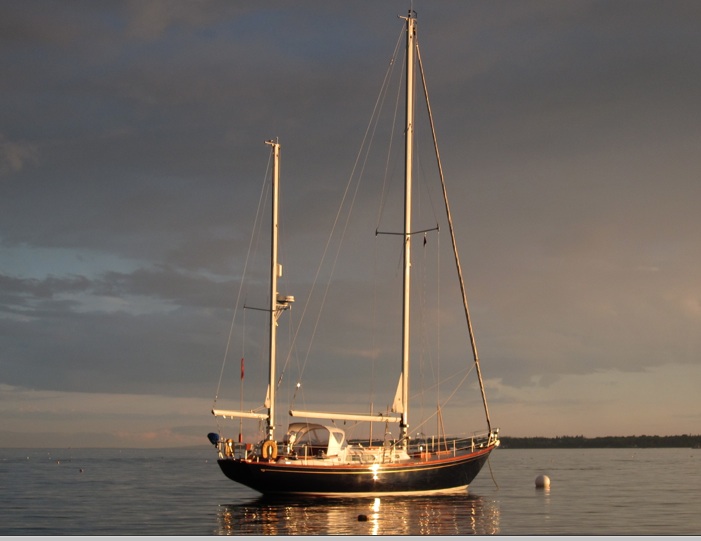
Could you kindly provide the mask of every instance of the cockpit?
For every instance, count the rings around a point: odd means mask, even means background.
[[[301,458],[306,457],[315,457],[324,458],[337,456],[339,452],[347,446],[345,438],[345,433],[342,429],[311,423],[293,423],[289,425],[288,430],[283,441],[286,447],[286,454]]]

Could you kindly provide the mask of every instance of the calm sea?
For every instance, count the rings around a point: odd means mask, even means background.
[[[701,450],[685,449],[534,450],[497,449],[465,496],[413,498],[350,499],[325,501],[296,498],[285,501],[265,499],[223,477],[209,445],[196,450],[32,449],[0,449],[0,535],[115,535],[306,534],[405,535],[501,534],[662,535],[701,534]],[[542,473],[551,477],[551,489],[535,489],[535,478]],[[359,515],[366,515],[367,521],[358,521]]]

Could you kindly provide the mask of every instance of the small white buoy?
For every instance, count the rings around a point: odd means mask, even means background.
[[[546,475],[538,475],[535,480],[535,484],[536,488],[540,488],[549,489],[550,487],[550,478]]]

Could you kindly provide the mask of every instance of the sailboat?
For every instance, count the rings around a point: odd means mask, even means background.
[[[265,495],[293,495],[340,497],[458,493],[465,491],[499,443],[499,430],[492,427],[467,302],[444,183],[443,194],[472,352],[486,419],[486,431],[457,437],[412,438],[409,429],[409,411],[411,246],[412,236],[412,189],[415,64],[421,62],[418,51],[416,14],[411,10],[405,19],[406,54],[406,107],[404,151],[405,164],[404,177],[403,271],[401,373],[393,407],[381,413],[348,413],[290,410],[291,421],[283,438],[277,440],[275,435],[277,370],[276,363],[276,329],[278,320],[294,301],[294,297],[278,295],[277,285],[280,269],[277,257],[278,245],[278,196],[280,145],[278,141],[269,141],[273,159],[270,281],[268,314],[269,336],[268,388],[265,403],[266,411],[213,409],[213,416],[226,419],[256,419],[265,424],[265,439],[255,444],[224,438],[218,433],[207,434],[210,441],[218,450],[218,465],[228,478]],[[336,425],[334,421],[398,424],[399,432],[395,440],[349,440],[344,429]]]

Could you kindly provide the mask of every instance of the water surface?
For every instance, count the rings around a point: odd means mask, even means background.
[[[388,535],[460,535],[475,534],[526,535],[530,534],[655,535],[700,534],[701,449],[604,449],[530,450],[498,449],[465,495],[440,497],[339,499],[327,500],[297,498],[269,499],[234,483],[221,475],[211,446],[200,449],[152,450],[76,449],[58,450],[0,449],[0,535],[207,535],[214,534],[253,535],[321,534]],[[534,479],[541,473],[551,477],[551,490],[536,489]]]

